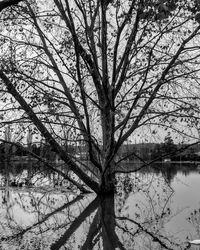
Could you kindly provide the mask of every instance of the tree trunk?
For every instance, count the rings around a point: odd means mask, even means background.
[[[106,197],[102,197],[101,204],[101,208],[100,210],[101,214],[102,234],[103,249],[106,250],[116,250],[114,249],[126,250],[122,243],[120,241],[115,231],[116,224],[115,217],[114,195],[107,195]]]
[[[98,193],[102,195],[113,194],[114,196],[115,188],[115,174],[113,170],[114,170],[113,166],[109,166],[103,173],[101,179],[100,192]]]
[[[102,235],[103,249],[106,250],[114,250],[115,248],[115,242],[113,241],[113,237],[112,237],[115,232],[115,220],[114,201],[114,195],[108,195],[101,200],[101,217],[102,231]]]

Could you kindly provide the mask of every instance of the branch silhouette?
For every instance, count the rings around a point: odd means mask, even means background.
[[[60,239],[51,245],[50,249],[53,250],[57,250],[65,244],[70,237],[78,228],[85,220],[87,217],[97,209],[100,203],[100,198],[98,197],[96,197],[84,210],[72,223],[71,225],[60,238]]]
[[[46,221],[52,216],[66,208],[69,207],[75,203],[81,200],[85,196],[80,195],[78,196],[74,199],[68,203],[66,204],[65,204],[52,212],[46,215],[43,219],[24,229],[18,233],[7,237],[1,237],[0,240],[1,242],[4,241],[8,240],[12,240],[19,237],[22,237],[24,234],[32,229],[37,226],[40,225]]]
[[[24,1],[22,0],[4,0],[0,2],[0,12],[6,8],[10,7],[14,5],[17,5],[18,3]]]

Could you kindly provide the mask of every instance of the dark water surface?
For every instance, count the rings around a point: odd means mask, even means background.
[[[187,166],[165,165],[160,171],[160,165],[134,173],[117,175],[117,192],[115,197],[106,197],[98,198],[93,194],[82,196],[75,191],[67,191],[68,185],[58,185],[58,178],[47,172],[37,172],[33,173],[23,168],[19,171],[1,171],[0,178],[1,189],[0,194],[0,249],[64,249],[75,250],[80,249],[87,250],[92,249],[107,250],[116,249],[137,250],[150,249],[154,250],[167,249],[199,249],[199,247],[190,247],[187,242],[193,239],[200,239],[200,174],[198,168]],[[27,180],[28,175],[33,186],[19,185]],[[12,183],[18,182],[18,186]]]

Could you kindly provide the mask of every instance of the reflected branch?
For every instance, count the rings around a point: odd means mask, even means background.
[[[174,249],[169,247],[161,240],[153,233],[144,228],[141,224],[129,218],[125,217],[116,217],[116,219],[124,221],[125,220],[127,220],[137,225],[139,229],[140,229],[147,234],[151,236],[154,242],[158,242],[162,247],[168,250],[172,250]],[[177,246],[179,245],[177,244],[176,244]],[[169,241],[168,238],[167,240]],[[176,243],[171,243],[174,244]]]
[[[48,214],[40,221],[39,221],[36,223],[30,226],[25,229],[24,229],[18,233],[7,237],[2,237],[1,236],[0,241],[12,240],[19,237],[21,238],[25,233],[31,230],[35,227],[40,225],[46,221],[52,216],[61,211],[71,206],[77,202],[84,198],[84,196],[80,195],[73,200],[66,204],[65,204],[52,212]]]
[[[90,214],[94,212],[98,207],[100,203],[100,198],[98,197],[96,197],[84,210],[72,223],[71,225],[61,237],[58,241],[52,244],[50,248],[52,250],[56,250],[60,249],[60,247],[64,245],[70,237],[78,228]]]
[[[102,225],[101,220],[100,214],[99,211],[99,207],[92,222],[90,226],[86,241],[85,242],[82,247],[81,250],[92,250],[96,243],[95,236],[97,236],[100,231]]]

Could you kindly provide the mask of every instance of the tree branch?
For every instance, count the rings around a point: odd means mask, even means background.
[[[72,159],[68,156],[62,148],[52,136],[50,133],[31,108],[22,96],[20,95],[11,82],[1,69],[0,71],[0,77],[3,81],[7,88],[9,93],[13,95],[13,96],[19,103],[24,110],[26,112],[30,119],[40,132],[46,139],[52,147],[56,153],[57,152],[60,156],[61,158],[76,175],[89,187],[94,191],[97,193],[99,192],[99,184],[95,181],[90,178]]]
[[[20,2],[24,0],[4,0],[0,2],[0,12],[5,9],[5,8],[10,7],[14,5],[16,5]]]

